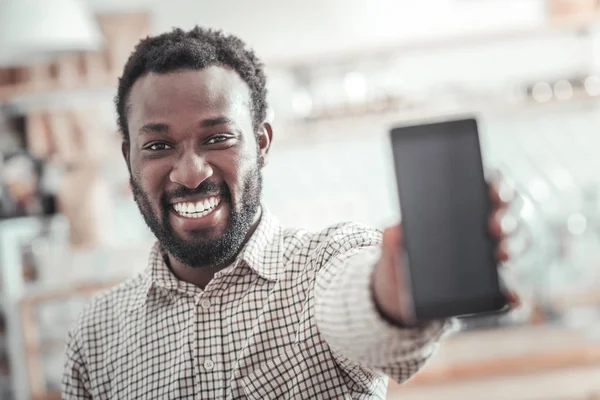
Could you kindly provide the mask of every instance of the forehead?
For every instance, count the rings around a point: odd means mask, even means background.
[[[194,114],[198,117],[218,116],[227,115],[233,118],[244,118],[250,114],[250,91],[247,85],[233,69],[217,66],[211,66],[201,70],[181,70],[163,74],[155,73],[148,73],[137,80],[130,91],[128,117],[130,129],[141,123],[145,123],[151,120],[156,122],[163,121],[169,121],[173,122],[188,119]]]

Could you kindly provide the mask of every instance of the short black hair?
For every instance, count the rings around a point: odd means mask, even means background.
[[[150,72],[159,73],[167,73],[183,69],[202,69],[214,65],[220,65],[229,67],[236,71],[249,87],[251,92],[251,109],[255,134],[265,118],[267,111],[267,100],[266,77],[263,64],[251,49],[239,38],[233,35],[226,34],[219,30],[207,29],[196,26],[188,31],[176,28],[170,32],[142,39],[135,48],[124,67],[122,76],[119,80],[117,95],[115,101],[118,119],[117,123],[125,142],[129,142],[129,134],[127,124],[128,99],[132,87],[137,79]]]

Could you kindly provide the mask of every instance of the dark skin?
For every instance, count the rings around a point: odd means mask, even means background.
[[[222,204],[207,220],[183,218],[174,212],[169,212],[169,220],[174,231],[180,238],[192,240],[216,238],[224,234],[230,208],[241,209],[241,195],[244,177],[247,172],[266,163],[273,133],[270,124],[264,122],[255,136],[250,108],[250,89],[234,70],[213,66],[202,70],[186,70],[163,74],[150,73],[138,79],[132,88],[129,99],[128,123],[130,143],[124,143],[122,148],[123,154],[132,176],[148,196],[153,213],[164,214],[160,205],[161,196],[180,187],[194,189],[206,181],[219,185],[225,183],[231,192],[232,204]],[[227,260],[223,265],[189,268],[171,255],[167,254],[171,269],[178,278],[203,288],[209,283],[215,273],[227,266],[233,260]],[[260,211],[255,217],[251,228],[246,236],[246,240],[251,236],[260,219]],[[179,198],[171,201],[201,201],[203,198]]]

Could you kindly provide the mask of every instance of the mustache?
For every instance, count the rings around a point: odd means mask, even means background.
[[[169,204],[170,200],[176,198],[184,198],[190,196],[198,195],[213,196],[219,195],[224,196],[229,196],[229,189],[225,183],[219,184],[212,182],[205,181],[201,183],[198,187],[192,189],[182,186],[177,187],[177,188],[163,194],[163,204]]]

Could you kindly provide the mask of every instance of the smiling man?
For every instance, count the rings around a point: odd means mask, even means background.
[[[119,83],[116,105],[123,139],[122,152],[130,174],[134,196],[143,217],[157,239],[145,271],[93,300],[70,331],[63,384],[63,399],[385,399],[388,376],[401,383],[413,376],[431,355],[442,335],[453,325],[448,320],[417,327],[403,325],[398,252],[401,245],[399,225],[382,232],[352,223],[341,223],[318,232],[282,227],[261,203],[261,170],[266,164],[274,134],[267,120],[266,80],[262,64],[240,39],[217,32],[196,28],[187,32],[177,30],[141,41],[127,63]],[[495,218],[491,218],[490,232],[498,239],[498,260],[507,258],[501,250],[503,237]],[[493,190],[491,195],[498,212],[503,208]]]

